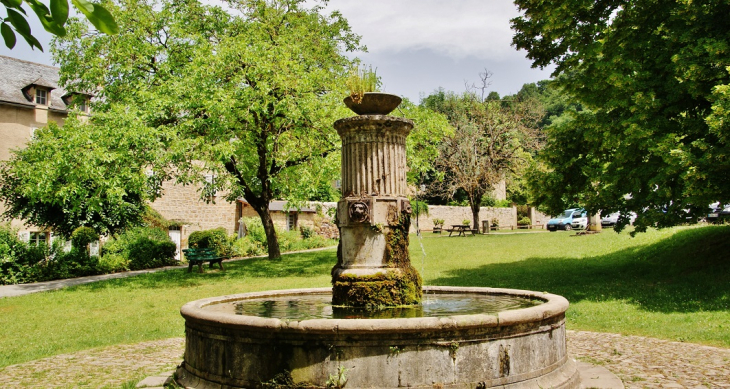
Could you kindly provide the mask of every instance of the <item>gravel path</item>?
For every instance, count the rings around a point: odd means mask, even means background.
[[[675,342],[635,336],[625,336],[614,334],[577,331],[568,331],[568,351],[575,359],[603,366],[618,376],[627,388],[730,388],[730,349]],[[0,370],[0,388],[119,388],[123,383],[172,370],[182,361],[184,341],[181,337],[128,345],[118,345],[55,356],[8,367]]]

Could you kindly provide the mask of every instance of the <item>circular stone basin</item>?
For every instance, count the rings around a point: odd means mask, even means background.
[[[181,312],[186,322],[186,348],[183,363],[177,371],[177,383],[190,388],[252,388],[277,386],[368,388],[422,387],[475,388],[505,387],[514,388],[578,388],[579,378],[574,362],[566,354],[564,315],[569,303],[563,297],[546,293],[507,289],[483,288],[424,287],[424,304],[418,307],[390,308],[372,312],[330,306],[331,288],[270,291],[217,297],[194,301],[183,306]]]

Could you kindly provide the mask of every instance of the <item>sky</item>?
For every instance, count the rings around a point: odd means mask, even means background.
[[[533,69],[524,51],[518,51],[511,45],[512,33],[509,20],[519,15],[516,6],[509,0],[330,0],[326,11],[339,10],[349,22],[353,31],[362,37],[361,43],[367,46],[368,53],[355,53],[363,62],[375,68],[383,83],[382,91],[406,97],[415,103],[439,88],[460,93],[466,90],[466,86],[479,82],[479,74],[487,70],[492,74],[488,91],[496,91],[502,96],[515,93],[525,84],[549,78],[552,69]],[[32,51],[21,38],[12,51],[0,44],[0,54],[55,66],[49,53],[51,36],[43,30],[37,20],[31,19],[31,29],[46,51]]]

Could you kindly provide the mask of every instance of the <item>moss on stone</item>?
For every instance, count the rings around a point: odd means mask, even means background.
[[[380,273],[366,276],[342,275],[333,278],[333,304],[338,305],[369,308],[403,306],[420,304],[422,297],[422,280],[416,269],[411,265],[408,249],[409,240],[408,235],[408,229],[410,225],[410,216],[404,213],[395,225],[390,225],[385,234],[386,243],[385,254],[385,263],[389,266]]]
[[[321,387],[323,386],[317,386],[313,384],[305,382],[294,382],[290,371],[286,370],[278,374],[272,379],[268,381],[264,382],[260,382],[259,387],[265,389],[304,389]]]
[[[410,216],[406,214],[402,214],[399,219],[397,224],[391,225],[385,235],[386,242],[385,255],[385,262],[389,267],[404,268],[410,265],[410,260],[408,248],[409,246],[409,239],[408,232],[410,225]]]
[[[412,271],[379,273],[375,275],[358,277],[345,275],[339,277],[333,281],[333,305],[339,305],[372,308],[411,305],[419,304],[422,296],[420,277],[411,266]],[[414,273],[416,282],[414,282]]]
[[[391,224],[384,226],[379,224],[371,226],[373,231],[384,234],[385,246],[383,262],[386,266],[377,274],[365,276],[360,276],[341,274],[343,262],[342,240],[339,244],[337,254],[337,263],[332,270],[333,304],[343,306],[374,308],[404,306],[420,304],[422,297],[422,280],[416,269],[411,265],[408,248],[409,244],[408,232],[410,225],[410,215],[402,212],[393,223],[393,219],[389,217]],[[396,210],[393,217],[397,215]]]

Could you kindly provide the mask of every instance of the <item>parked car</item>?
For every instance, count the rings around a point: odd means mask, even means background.
[[[614,225],[617,223],[619,216],[619,212],[615,212],[606,216],[601,219],[601,225],[605,227]],[[634,221],[636,218],[636,213],[632,212],[631,212],[629,216],[630,220],[629,225],[633,225]]]
[[[708,223],[720,223],[727,220],[730,220],[730,204],[721,205],[719,202],[717,202],[710,205],[710,213],[708,214],[706,219]]]
[[[580,215],[585,214],[585,210],[581,208],[566,209],[562,215],[548,221],[546,227],[549,231],[553,232],[559,230],[565,230],[567,231],[572,229],[572,222],[574,217],[576,218],[582,216]]]
[[[579,216],[575,217],[574,215],[571,225],[573,229],[586,229],[588,225],[588,216],[586,212],[582,212]]]

